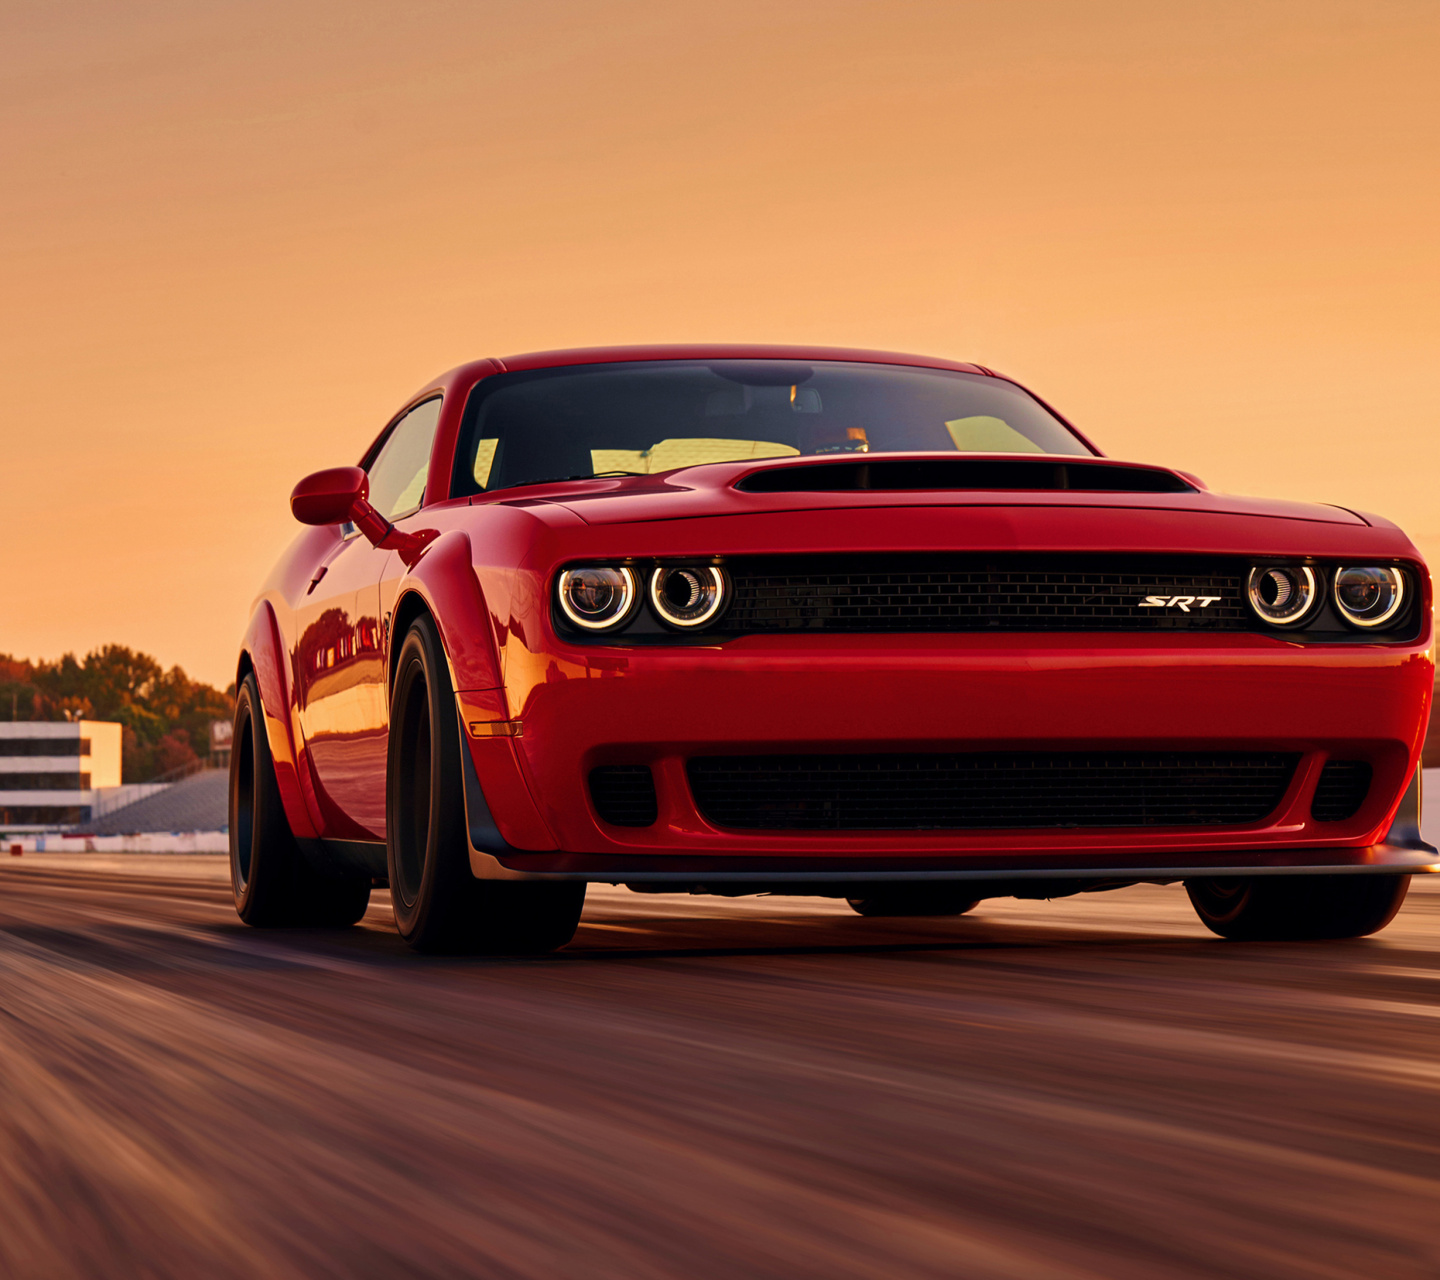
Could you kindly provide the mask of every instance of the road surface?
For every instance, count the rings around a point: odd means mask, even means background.
[[[1440,1276],[1440,883],[1418,884],[1396,923],[1376,940],[1336,944],[1229,944],[1209,937],[1177,888],[1141,888],[1050,903],[995,902],[954,921],[868,921],[824,900],[652,897],[593,890],[576,943],[553,959],[439,960],[410,956],[393,932],[383,891],[361,927],[340,933],[249,931],[235,919],[220,858],[30,855],[0,863],[0,1277],[197,1277],[798,1278],[1073,1280]]]

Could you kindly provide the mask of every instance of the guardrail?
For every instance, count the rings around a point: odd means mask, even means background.
[[[211,767],[205,759],[198,758],[181,766],[146,780],[145,785],[171,784],[207,770]]]

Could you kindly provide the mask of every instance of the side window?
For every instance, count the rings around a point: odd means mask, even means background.
[[[425,402],[413,409],[396,424],[369,469],[369,501],[384,516],[393,519],[418,507],[422,502],[442,400],[437,398]]]

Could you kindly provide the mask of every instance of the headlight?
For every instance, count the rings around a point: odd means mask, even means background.
[[[634,572],[627,567],[582,567],[562,571],[557,582],[558,601],[563,614],[576,626],[593,631],[607,630],[621,625],[629,616],[637,600],[637,586]]]
[[[662,567],[654,571],[650,580],[650,598],[652,606],[661,619],[675,627],[694,628],[705,625],[717,615],[725,602],[726,590],[724,577],[719,569],[712,567]]]
[[[1393,568],[1368,566],[1364,567],[1341,567],[1336,572],[1334,582],[1334,599],[1336,609],[1346,621],[1355,626],[1365,628],[1377,627],[1390,620],[1400,608],[1404,597],[1404,579],[1399,571]]]
[[[1271,625],[1290,626],[1300,623],[1311,613],[1318,599],[1314,572],[1306,566],[1260,566],[1252,569],[1249,576],[1248,597],[1252,608],[1258,616]]]

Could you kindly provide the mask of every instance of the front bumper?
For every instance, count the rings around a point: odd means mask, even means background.
[[[1414,823],[1404,817],[1403,793],[1414,778],[1434,676],[1428,644],[1306,646],[1259,636],[892,636],[758,637],[705,647],[556,648],[511,671],[509,693],[459,694],[462,725],[501,720],[524,726],[519,737],[466,734],[474,776],[468,789],[475,874],[487,876],[557,876],[621,882],[791,883],[915,879],[1177,879],[1203,875],[1408,872],[1435,868],[1436,854],[1418,835],[1419,783],[1413,784]],[[1296,751],[1302,757],[1280,806],[1261,823],[1240,827],[930,831],[741,831],[716,828],[695,808],[684,766],[693,755],[819,751],[1194,750]],[[607,764],[649,764],[655,776],[660,817],[652,827],[609,827],[593,810],[586,783],[590,769]],[[1315,783],[1327,759],[1366,760],[1374,771],[1369,796],[1352,819],[1318,824],[1309,814]]]

